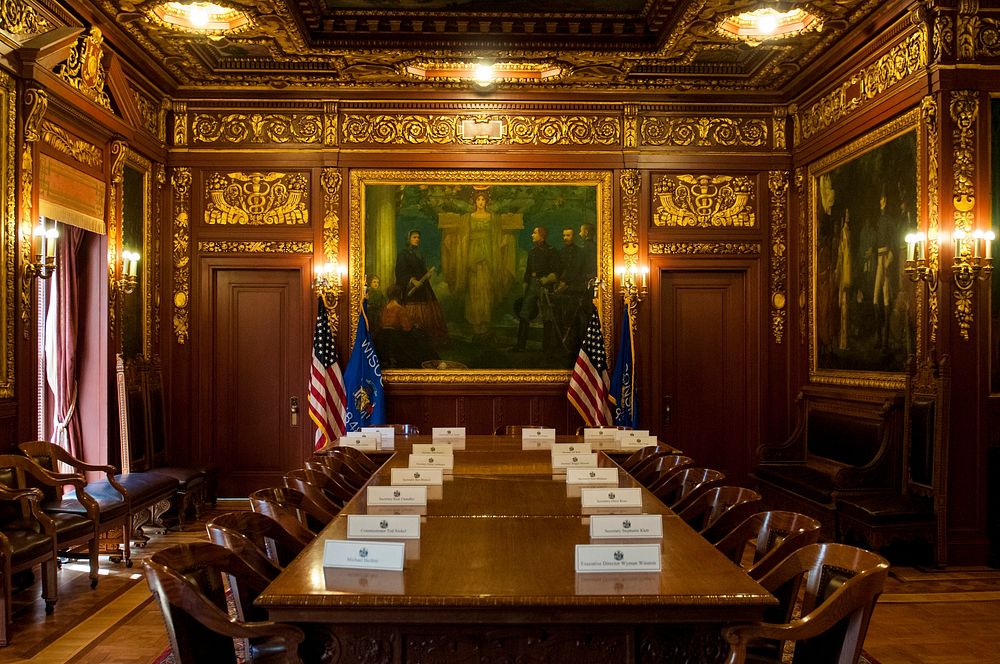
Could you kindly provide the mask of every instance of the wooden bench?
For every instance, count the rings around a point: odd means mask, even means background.
[[[835,540],[839,538],[838,501],[844,498],[897,490],[901,483],[903,449],[902,442],[902,398],[884,393],[866,393],[834,387],[806,386],[797,398],[801,411],[800,423],[790,437],[781,445],[761,447],[758,451],[761,461],[751,475],[769,507],[803,513],[820,521],[822,539]]]

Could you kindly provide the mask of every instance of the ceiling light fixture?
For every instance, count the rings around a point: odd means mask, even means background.
[[[411,62],[405,66],[406,73],[414,78],[425,81],[460,83],[472,83],[478,87],[486,88],[499,83],[527,84],[547,82],[560,78],[565,72],[561,66],[548,62],[508,62],[488,63],[480,61],[476,62],[448,62],[420,60]]]
[[[174,29],[201,34],[210,35],[230,34],[244,30],[251,25],[250,17],[242,11],[210,2],[171,2],[161,3],[152,7],[150,14],[156,21]]]
[[[751,11],[746,11],[721,17],[717,26],[718,31],[724,35],[744,41],[752,45],[757,45],[765,41],[790,38],[808,31],[818,31],[822,29],[823,21],[819,15],[801,7],[778,3],[774,3]]]

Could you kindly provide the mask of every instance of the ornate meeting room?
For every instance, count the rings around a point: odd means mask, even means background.
[[[1000,188],[1000,3],[974,0],[0,0],[0,663],[149,664],[288,662],[335,664],[744,664],[1000,664],[1000,288],[992,277]]]

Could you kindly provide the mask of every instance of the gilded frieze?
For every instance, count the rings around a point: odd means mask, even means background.
[[[638,124],[639,108],[637,104],[625,103],[624,108],[623,148],[628,149],[636,149],[639,145]]]
[[[761,255],[761,244],[757,242],[678,242],[676,243],[650,243],[648,249],[649,255]]]
[[[765,119],[755,118],[730,118],[711,116],[691,117],[647,116],[641,119],[639,138],[641,146],[701,147],[766,147],[768,139],[768,124]]]
[[[325,102],[323,114],[323,144],[328,147],[336,146],[338,142],[338,106],[337,102]]]
[[[624,169],[620,175],[620,183],[622,195],[621,202],[623,252],[624,256],[625,268],[629,269],[636,266],[638,258],[639,242],[639,196],[641,184],[641,175],[637,169]]]
[[[938,105],[934,97],[928,96],[923,98],[921,105],[921,113],[926,133],[927,155],[928,237],[937,237],[940,230],[940,212],[939,197],[940,193],[939,130]],[[939,321],[939,308],[938,289],[932,288],[927,291],[928,301],[927,311],[930,345],[936,344]],[[940,275],[940,248],[938,243],[931,241],[928,245],[928,265]],[[924,349],[923,339],[922,310],[918,305],[917,312],[917,349]]]
[[[919,30],[914,32],[871,65],[860,69],[845,80],[835,89],[801,112],[799,119],[802,136],[807,139],[856,111],[867,103],[884,94],[909,76],[923,72],[927,62],[925,31]]]
[[[0,265],[2,269],[2,286],[0,290],[0,358],[0,398],[10,398],[14,396],[15,364],[15,305],[16,295],[15,264],[17,243],[16,202],[16,125],[17,112],[16,99],[17,91],[14,79],[4,72],[0,72],[0,181],[3,185],[0,213]]]
[[[411,145],[439,145],[476,143],[480,141],[459,131],[462,121],[470,119],[487,122],[500,121],[504,127],[501,136],[491,143],[515,145],[619,145],[622,138],[621,120],[615,117],[583,116],[504,116],[470,117],[435,115],[386,115],[346,114],[342,123],[343,142],[350,144]]]
[[[970,232],[974,229],[975,189],[975,150],[976,134],[975,127],[978,116],[978,92],[970,90],[951,92],[950,115],[953,125],[953,184],[954,228]],[[972,296],[973,290],[957,288],[953,290],[955,303],[955,316],[959,326],[959,332],[963,340],[969,340],[971,324],[974,318]]]
[[[780,344],[783,340],[786,318],[787,288],[787,195],[789,173],[784,171],[770,171],[768,180],[771,197],[771,207],[770,240],[771,244],[770,269],[770,297],[772,334],[776,343]]]
[[[955,39],[954,28],[954,20],[952,16],[947,14],[939,14],[935,16],[933,23],[932,45],[933,53],[933,62],[940,63],[943,59],[951,57],[954,52],[954,43]]]
[[[962,61],[969,61],[975,59],[977,35],[980,28],[980,19],[978,15],[979,4],[978,0],[958,0],[957,29],[957,60]]]
[[[61,127],[49,121],[42,121],[41,126],[41,135],[44,142],[57,150],[79,162],[98,169],[102,167],[103,155],[101,148],[95,145],[74,137]]]
[[[570,116],[514,116],[509,119],[509,143],[514,144],[553,145],[620,145],[622,133],[620,119],[611,117]]]
[[[309,254],[313,253],[313,243],[309,241],[203,241],[198,243],[198,252],[203,253],[231,253],[244,254],[248,253]]]
[[[209,225],[292,226],[308,225],[309,221],[309,180],[305,174],[273,172],[223,173],[216,172],[210,174],[206,182],[206,199],[204,223]]]
[[[35,9],[29,6],[22,0],[0,0],[0,29],[15,35],[28,35],[42,33],[53,28],[43,17],[38,15]]]
[[[91,27],[89,31],[80,37],[72,49],[66,62],[56,69],[56,73],[60,78],[89,99],[108,109],[111,108],[110,99],[105,89],[105,72],[103,66],[103,33],[98,27]]]
[[[188,145],[188,110],[187,103],[182,101],[175,101],[172,103],[173,119],[173,140],[174,146],[180,147]]]
[[[977,54],[991,58],[1000,57],[1000,20],[989,17],[981,18],[973,41]]]
[[[151,98],[138,90],[134,88],[130,88],[131,95],[139,111],[142,129],[152,136],[160,137],[162,134],[160,126],[160,122],[161,110],[159,105]]]
[[[324,140],[324,118],[320,115],[309,113],[291,113],[287,114],[271,113],[229,113],[225,114],[195,113],[192,120],[191,132],[193,143],[200,144],[319,144]]]
[[[711,175],[705,174],[657,175],[653,183],[653,192],[655,199],[652,222],[657,226],[715,228],[751,228],[757,226],[755,210],[756,204],[756,186],[753,177],[747,176]]]
[[[774,108],[774,116],[772,121],[773,125],[773,145],[776,150],[785,150],[787,147],[786,132],[786,127],[788,115],[788,109],[781,107]]]
[[[190,258],[189,254],[190,236],[190,192],[192,177],[190,167],[174,168],[171,180],[174,206],[173,215],[173,249],[172,254],[174,278],[173,283],[173,322],[175,337],[178,344],[186,343],[189,334],[190,300]]]

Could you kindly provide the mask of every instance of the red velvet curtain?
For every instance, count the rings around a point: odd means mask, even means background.
[[[79,250],[85,236],[85,231],[74,226],[62,225],[56,251],[57,267],[50,288],[50,297],[46,320],[46,373],[49,390],[53,397],[52,442],[60,445],[77,458],[83,458],[81,425],[76,411],[78,364],[77,360],[79,291],[80,277],[78,273]]]

